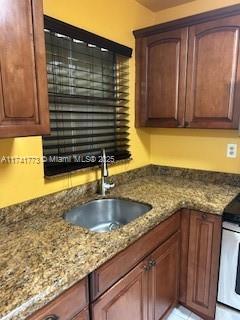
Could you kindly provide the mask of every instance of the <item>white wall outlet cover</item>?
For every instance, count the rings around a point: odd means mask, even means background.
[[[230,158],[236,158],[237,156],[237,144],[227,144],[227,157]]]

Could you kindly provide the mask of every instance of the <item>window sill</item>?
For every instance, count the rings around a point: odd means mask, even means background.
[[[44,176],[44,179],[47,180],[52,180],[56,179],[60,177],[69,176],[74,174],[81,173],[89,172],[91,171],[100,169],[100,166],[92,166],[94,167],[90,167],[78,169],[70,172],[68,172],[57,174],[53,176]],[[134,159],[130,158],[127,158],[129,159],[124,159],[118,160],[112,163],[110,163],[109,162],[108,167],[111,167],[115,165],[119,165],[131,162]]]

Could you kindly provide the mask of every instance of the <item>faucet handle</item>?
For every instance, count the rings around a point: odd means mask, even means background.
[[[105,183],[104,185],[107,190],[108,190],[114,187],[116,185],[113,183]]]
[[[114,187],[115,186],[115,182],[114,184],[113,182],[110,177],[109,179],[108,177],[107,182],[108,184]]]

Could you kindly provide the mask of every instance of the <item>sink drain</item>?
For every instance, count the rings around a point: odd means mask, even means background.
[[[120,228],[121,226],[122,225],[118,222],[114,222],[110,224],[109,227],[109,231],[112,231]]]

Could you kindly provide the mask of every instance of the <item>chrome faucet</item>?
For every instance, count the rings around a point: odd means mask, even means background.
[[[102,155],[101,172],[100,189],[100,193],[103,197],[104,196],[106,195],[106,191],[114,187],[115,185],[112,183],[107,183],[105,180],[106,177],[108,177],[108,171],[106,155],[105,149],[102,150]]]

